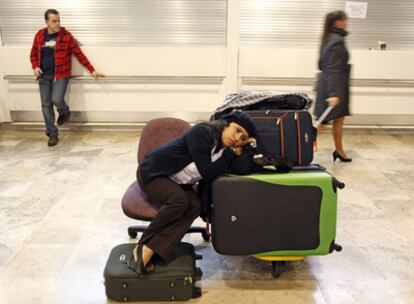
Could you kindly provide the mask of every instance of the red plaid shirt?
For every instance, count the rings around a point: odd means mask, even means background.
[[[86,67],[91,74],[95,70],[87,58],[83,53],[71,33],[63,27],[61,27],[56,39],[55,51],[54,55],[55,59],[55,80],[71,76],[72,62],[72,52],[80,63]],[[36,33],[30,55],[30,59],[33,69],[41,66],[42,48],[44,44],[44,36],[47,28],[43,28]]]

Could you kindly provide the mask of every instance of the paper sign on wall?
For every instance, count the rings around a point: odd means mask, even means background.
[[[365,19],[367,14],[367,9],[368,3],[366,2],[356,2],[346,1],[345,4],[345,11],[349,18],[354,18]]]

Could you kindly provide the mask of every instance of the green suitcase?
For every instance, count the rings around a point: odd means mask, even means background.
[[[337,207],[337,189],[345,186],[324,170],[300,170],[287,173],[269,173],[244,176],[222,176],[213,182],[212,193],[212,243],[217,252],[227,255],[253,255],[270,261],[272,256],[277,260],[289,260],[293,257],[303,257],[311,255],[325,255],[335,250],[340,251],[342,246],[335,244]]]

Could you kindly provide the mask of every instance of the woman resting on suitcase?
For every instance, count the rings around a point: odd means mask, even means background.
[[[243,146],[249,142],[255,142],[254,138],[256,131],[253,123],[247,114],[235,110],[220,120],[198,124],[178,138],[167,144],[148,152],[137,170],[137,179],[138,183],[149,199],[160,202],[162,206],[157,214],[143,234],[137,245],[134,247],[129,266],[138,273],[147,273],[156,269],[151,261],[155,253],[165,260],[185,234],[195,219],[200,215],[200,200],[196,193],[192,190],[192,186],[199,181],[211,181],[226,172],[235,158],[242,153]]]

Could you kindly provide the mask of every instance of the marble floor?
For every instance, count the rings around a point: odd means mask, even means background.
[[[126,226],[137,223],[122,214],[120,200],[125,190],[134,179],[136,166],[137,132],[62,132],[59,144],[53,148],[46,147],[46,140],[41,131],[0,130],[0,303],[39,303],[43,304],[84,303],[107,303],[103,282],[103,268],[111,248],[117,244],[131,241],[126,232]],[[355,160],[351,163],[331,162],[332,141],[329,133],[321,133],[316,161],[323,165],[340,180],[346,183],[346,188],[340,191],[338,213],[337,240],[344,248],[342,252],[287,264],[280,278],[274,280],[270,273],[270,264],[250,257],[234,257],[218,255],[209,243],[205,243],[199,235],[186,236],[185,240],[193,243],[204,259],[198,263],[205,273],[202,282],[203,296],[188,303],[214,303],[365,304],[414,303],[414,133],[381,130],[361,131],[346,130],[345,140],[349,155]]]

